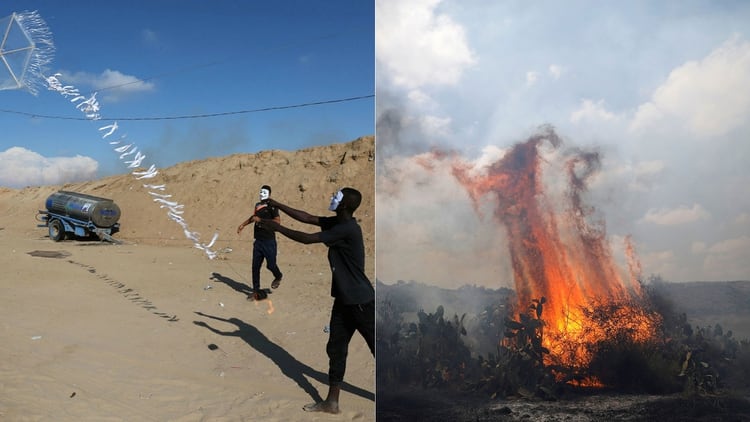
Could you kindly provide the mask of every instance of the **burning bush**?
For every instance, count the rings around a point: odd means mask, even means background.
[[[750,389],[750,342],[738,340],[720,327],[691,327],[685,314],[678,314],[652,290],[644,289],[644,299],[600,301],[589,307],[577,310],[578,319],[570,323],[583,328],[574,332],[580,337],[555,338],[546,318],[547,299],[534,299],[521,314],[507,304],[498,304],[479,313],[474,320],[475,329],[468,334],[465,327],[466,315],[447,317],[443,306],[438,306],[433,314],[420,310],[414,314],[413,322],[403,321],[407,311],[386,298],[378,302],[378,388],[408,387],[412,389],[438,389],[456,391],[480,392],[490,397],[536,397],[552,399],[579,388],[635,393],[664,394],[680,392],[692,395],[716,394],[729,388]],[[465,343],[479,344],[485,340],[467,342],[467,334],[497,339],[497,330],[503,335],[494,352],[483,355],[471,350]],[[557,347],[557,356],[547,344]]]
[[[662,317],[643,300],[638,303],[628,302],[616,302],[602,303],[583,311],[597,333],[595,342],[586,345],[586,354],[591,357],[586,371],[601,382],[603,386],[624,392],[661,394],[679,391],[680,384],[676,376],[679,371],[680,357],[668,345],[668,338],[663,334]]]

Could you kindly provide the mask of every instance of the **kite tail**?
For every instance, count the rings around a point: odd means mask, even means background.
[[[148,193],[154,197],[152,201],[160,203],[161,208],[168,208],[167,216],[176,223],[182,227],[186,238],[193,242],[195,248],[202,250],[211,259],[215,259],[218,254],[211,249],[218,237],[217,231],[208,244],[200,242],[200,234],[189,230],[188,224],[182,216],[184,205],[177,202],[168,200],[173,196],[168,193],[160,193],[166,191],[166,185],[144,184],[146,188],[151,189]],[[61,74],[56,74],[46,78],[47,85],[49,90],[56,91],[65,98],[71,98],[69,102],[76,103],[76,108],[85,114],[86,118],[93,121],[101,120],[100,112],[100,106],[96,97],[96,92],[87,98],[76,88],[71,85],[63,85],[59,78]],[[119,139],[108,142],[119,155],[120,160],[133,169],[131,173],[136,180],[155,178],[159,173],[154,163],[146,170],[141,170],[141,163],[146,157],[135,144],[130,143],[119,145],[127,135],[123,135]],[[99,128],[103,140],[115,134],[119,129],[117,121]],[[132,155],[132,160],[125,159]]]
[[[28,63],[17,82],[20,86],[25,86],[32,94],[36,96],[40,87],[45,87],[45,74],[46,66],[52,62],[55,51],[52,34],[43,18],[35,11],[27,12],[15,13],[11,16],[30,40],[31,55],[28,59]]]

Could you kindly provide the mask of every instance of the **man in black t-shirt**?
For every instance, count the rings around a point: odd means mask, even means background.
[[[263,185],[260,190],[259,197],[260,201],[255,206],[253,214],[238,227],[237,232],[239,235],[244,227],[253,222],[255,223],[254,230],[254,237],[252,263],[252,271],[253,299],[260,300],[266,296],[261,294],[260,279],[260,272],[264,259],[267,264],[267,269],[271,271],[275,277],[271,285],[273,289],[278,288],[282,279],[282,274],[278,267],[276,260],[277,254],[277,245],[274,231],[265,226],[262,220],[274,221],[280,224],[280,217],[278,208],[269,204],[271,189],[269,185]]]
[[[328,258],[332,274],[331,294],[334,298],[330,322],[330,332],[326,350],[329,357],[329,391],[326,399],[321,402],[307,405],[303,408],[308,411],[339,413],[338,403],[341,384],[344,376],[349,343],[355,331],[359,331],[364,338],[374,357],[375,319],[374,288],[365,273],[365,255],[362,231],[353,214],[361,202],[361,193],[352,188],[343,188],[333,195],[329,209],[336,212],[336,216],[328,217],[318,217],[290,207],[272,199],[268,202],[299,222],[320,226],[323,231],[316,233],[303,233],[282,226],[277,222],[263,220],[265,225],[291,239],[305,244],[316,243],[324,243],[328,248]]]

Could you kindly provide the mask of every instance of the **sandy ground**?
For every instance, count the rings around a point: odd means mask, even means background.
[[[217,173],[228,159],[217,159],[214,164],[199,163],[173,170],[169,181],[195,215],[209,214],[223,227],[217,249],[224,251],[214,261],[180,238],[181,228],[167,219],[145,192],[133,193],[129,175],[62,187],[114,199],[123,209],[122,232],[114,236],[123,244],[80,240],[53,242],[33,218],[46,197],[60,187],[34,187],[21,190],[0,190],[0,367],[0,420],[17,421],[337,421],[342,420],[373,421],[375,417],[375,362],[363,339],[356,334],[350,345],[345,387],[341,394],[341,415],[303,412],[302,406],[325,397],[327,390],[326,326],[331,311],[330,276],[324,245],[301,246],[285,239],[279,239],[279,264],[285,276],[281,286],[261,302],[249,301],[251,232],[233,233],[257,197],[259,184],[271,182],[276,197],[300,208],[311,207],[324,216],[327,198],[337,185],[364,185],[363,194],[374,188],[371,160],[348,166],[339,156],[341,149],[350,151],[349,157],[374,147],[371,139],[363,144],[347,144],[334,148],[336,168],[322,167],[327,171],[351,172],[348,178],[327,179],[301,187],[292,194],[276,187],[302,185],[295,176],[318,180],[313,172],[285,172],[273,165],[274,173],[258,171],[271,153],[230,158],[257,163],[244,180],[232,174],[205,182],[226,189],[224,196],[238,204],[216,211],[205,208],[218,203],[198,200],[223,193],[208,190],[201,182],[188,187],[190,175],[207,168]],[[366,233],[368,275],[374,280],[373,198],[358,211]],[[262,285],[268,288],[272,275],[263,268]],[[286,157],[287,164],[295,164],[296,153],[275,153]],[[245,193],[229,195],[240,186]],[[304,193],[311,202],[299,199]]]

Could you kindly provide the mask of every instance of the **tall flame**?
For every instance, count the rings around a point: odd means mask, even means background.
[[[552,128],[545,128],[540,133],[517,145],[500,159],[489,166],[485,174],[477,174],[469,163],[454,161],[452,171],[457,180],[467,189],[477,210],[480,198],[490,194],[497,200],[493,215],[506,229],[516,292],[518,297],[518,309],[526,309],[533,299],[546,298],[543,319],[546,323],[544,344],[550,351],[548,362],[585,364],[588,358],[580,348],[568,357],[571,342],[575,344],[588,343],[600,340],[605,333],[592,332],[586,324],[585,310],[599,303],[625,303],[642,295],[637,278],[640,267],[629,239],[626,248],[632,277],[624,281],[613,257],[607,240],[603,221],[592,222],[594,208],[586,205],[582,198],[589,180],[600,169],[600,158],[597,152],[574,151],[564,164],[566,183],[563,207],[556,206],[551,195],[546,192],[542,172],[544,162],[539,149],[544,142],[557,149],[562,142]],[[631,312],[635,320],[635,332],[643,332],[642,337],[653,331],[653,321],[638,312]],[[623,315],[613,315],[625,324]]]

